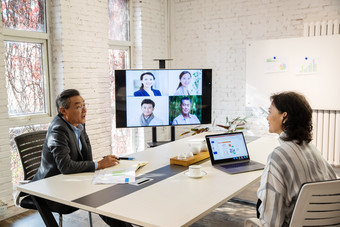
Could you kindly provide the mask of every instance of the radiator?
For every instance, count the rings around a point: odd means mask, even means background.
[[[340,166],[340,111],[330,110],[313,110],[313,139],[312,143],[318,148],[325,159],[331,164],[335,166]]]
[[[313,139],[312,143],[320,150],[324,158],[331,164],[335,166],[340,166],[340,111],[330,110],[313,110]],[[321,36],[340,35],[340,27],[339,20],[329,20],[331,21],[313,22],[304,24],[304,36],[308,37],[313,36]]]
[[[312,36],[320,36],[339,35],[340,33],[340,27],[339,20],[331,20],[327,22],[326,21],[318,22],[305,23],[304,26],[304,35],[305,37]]]

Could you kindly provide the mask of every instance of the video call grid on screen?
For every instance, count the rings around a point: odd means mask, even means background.
[[[211,123],[211,70],[203,69],[156,69],[152,70],[116,70],[116,121],[117,127],[132,127],[161,126],[191,124]],[[184,97],[184,103],[190,103],[190,121],[185,121],[177,118],[181,113],[180,101]],[[142,80],[140,76],[144,74],[144,78],[152,78],[152,87],[154,95],[150,96],[141,91]],[[149,123],[142,119],[142,108],[148,106],[154,106],[152,113],[154,117]],[[188,94],[184,95],[181,90],[180,85],[180,74],[184,79],[183,72],[185,72],[187,78],[190,77],[189,81],[186,85]],[[123,86],[126,94],[122,95],[122,88]],[[146,100],[147,102],[142,106],[142,103]],[[209,90],[204,88],[209,86]],[[149,104],[151,99],[153,104]],[[150,73],[153,75],[147,74],[143,73]],[[202,84],[207,82],[207,85]],[[125,117],[126,122],[123,121]]]

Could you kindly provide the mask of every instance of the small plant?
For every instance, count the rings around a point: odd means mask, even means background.
[[[218,124],[217,126],[221,127],[227,130],[228,134],[230,132],[234,132],[244,130],[246,127],[246,123],[247,123],[246,119],[247,117],[242,118],[238,117],[234,119],[231,121],[230,122],[227,116],[226,118],[226,124],[224,125]],[[189,133],[193,133],[191,134],[194,135],[209,131],[209,127],[201,128],[199,126],[192,128],[188,131],[185,132],[179,135],[181,136],[185,135]]]
[[[192,132],[192,135],[194,135],[209,131],[209,127],[201,128],[200,129],[198,125],[197,127],[191,128],[190,131],[187,131],[179,135],[181,136],[185,135],[191,132]]]
[[[234,132],[244,130],[246,126],[247,121],[246,120],[247,117],[242,118],[238,117],[234,119],[231,121],[230,122],[227,116],[226,119],[226,124],[224,125],[216,125],[223,128],[227,130],[227,132]]]

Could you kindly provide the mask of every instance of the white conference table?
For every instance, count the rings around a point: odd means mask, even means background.
[[[59,175],[31,183],[18,187],[18,190],[25,192],[34,196],[55,201],[95,213],[100,214],[142,226],[168,226],[172,227],[181,226],[187,226],[195,222],[231,198],[261,177],[262,170],[232,175],[226,173],[212,167],[209,158],[206,162],[200,163],[203,171],[207,172],[207,176],[197,179],[190,178],[184,175],[184,171],[178,173],[152,184],[146,183],[143,188],[121,197],[112,200],[110,193],[114,193],[115,187],[120,185],[95,185],[91,184],[93,173],[85,173],[65,175]],[[130,155],[141,161],[148,161],[148,164],[141,169],[137,171],[137,176],[153,171],[169,165],[171,158],[188,149],[188,143],[200,141],[204,140],[204,135],[213,133],[206,133],[188,137],[153,148],[149,148],[143,151]],[[263,137],[247,144],[251,159],[265,164],[269,153],[278,145],[277,139],[272,137]],[[86,203],[79,203],[74,200],[84,196],[106,196],[105,203],[94,206]],[[163,174],[157,172],[154,177],[156,177]],[[122,165],[129,161],[120,161]],[[187,167],[177,166],[186,170]],[[100,193],[102,190],[109,193]]]

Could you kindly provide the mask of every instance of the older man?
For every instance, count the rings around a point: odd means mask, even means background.
[[[85,129],[85,123],[87,110],[84,99],[80,95],[79,91],[73,89],[69,89],[62,92],[56,99],[56,105],[58,114],[51,123],[48,130],[44,144],[42,154],[41,164],[33,180],[34,181],[41,179],[46,178],[60,174],[68,174],[84,172],[93,172],[97,169],[102,169],[116,165],[119,163],[118,158],[113,155],[108,155],[106,156],[98,162],[93,162],[92,151],[90,141]],[[78,209],[51,201],[47,200],[46,202],[52,211],[63,213],[69,213]]]
[[[190,114],[191,104],[189,97],[183,97],[181,100],[180,106],[181,110],[181,114],[174,119],[172,123],[172,125],[185,124],[200,124],[200,122],[196,115]]]

